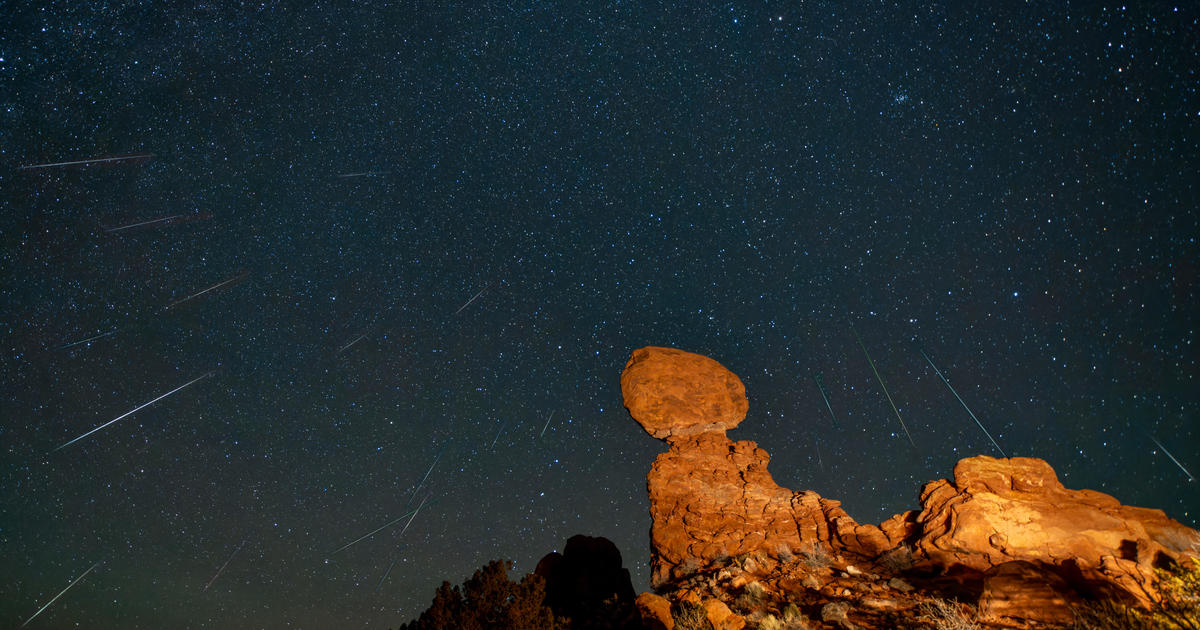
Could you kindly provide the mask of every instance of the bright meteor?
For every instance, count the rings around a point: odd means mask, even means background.
[[[215,374],[215,370],[194,379],[131,410],[106,423],[102,424],[83,434],[55,448],[52,452],[56,452],[113,424],[120,420],[133,414],[144,408],[149,406],[197,382]]]

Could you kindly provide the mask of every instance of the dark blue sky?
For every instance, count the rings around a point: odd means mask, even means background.
[[[752,405],[733,438],[759,441],[780,484],[837,498],[862,523],[916,507],[921,483],[950,475],[955,460],[995,449],[921,355],[925,351],[1008,454],[1047,458],[1068,487],[1096,489],[1194,525],[1200,520],[1198,486],[1150,438],[1158,438],[1185,467],[1200,471],[1197,200],[1200,33],[1196,11],[1184,4],[956,7],[915,3],[738,2],[706,7],[648,2],[378,3],[297,11],[268,3],[203,8],[31,2],[0,8],[0,99],[0,436],[0,626],[21,623],[92,565],[101,563],[28,627],[393,627],[425,608],[442,579],[458,582],[491,558],[513,558],[522,572],[577,532],[615,540],[640,590],[648,588],[648,509],[644,476],[664,444],[646,436],[621,407],[618,375],[633,348],[661,344],[710,355],[743,377]],[[853,333],[860,334],[917,447],[910,445]],[[211,371],[210,375],[58,451],[56,447]],[[46,169],[20,166],[144,153],[153,157]],[[419,512],[339,552],[333,550],[421,506]],[[814,381],[822,373],[836,426]]]

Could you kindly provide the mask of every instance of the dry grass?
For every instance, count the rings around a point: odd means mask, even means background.
[[[938,598],[934,598],[921,603],[918,608],[920,620],[929,623],[936,630],[980,630],[980,626],[976,622],[974,612],[968,613],[963,611],[963,606],[957,603]]]

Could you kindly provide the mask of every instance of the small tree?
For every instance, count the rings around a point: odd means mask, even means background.
[[[535,574],[527,575],[518,582],[509,582],[506,571],[512,567],[512,562],[495,560],[480,568],[460,588],[444,582],[438,590],[430,607],[415,620],[402,626],[400,630],[555,630],[556,624],[552,611],[545,605],[545,587],[543,578]]]

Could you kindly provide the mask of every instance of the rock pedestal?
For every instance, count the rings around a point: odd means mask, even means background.
[[[882,572],[915,570],[934,578],[928,583],[937,589],[937,576],[963,575],[980,585],[974,593],[983,619],[1006,624],[1016,619],[1053,623],[1063,622],[1062,608],[1083,598],[1114,597],[1147,606],[1156,596],[1154,570],[1199,553],[1200,534],[1156,510],[1122,505],[1115,498],[1095,491],[1065,489],[1048,463],[1038,459],[974,457],[961,460],[954,468],[954,479],[928,482],[921,492],[921,509],[894,516],[879,526],[857,524],[836,502],[810,491],[794,492],[776,484],[767,470],[769,455],[752,441],[729,441],[724,432],[742,422],[749,407],[740,379],[713,359],[671,348],[647,347],[634,351],[621,377],[622,395],[632,417],[652,436],[667,441],[671,449],[657,457],[648,476],[651,517],[651,583],[660,593],[698,571],[728,565],[729,559],[746,553],[785,562],[795,554],[811,554],[870,564]]]

